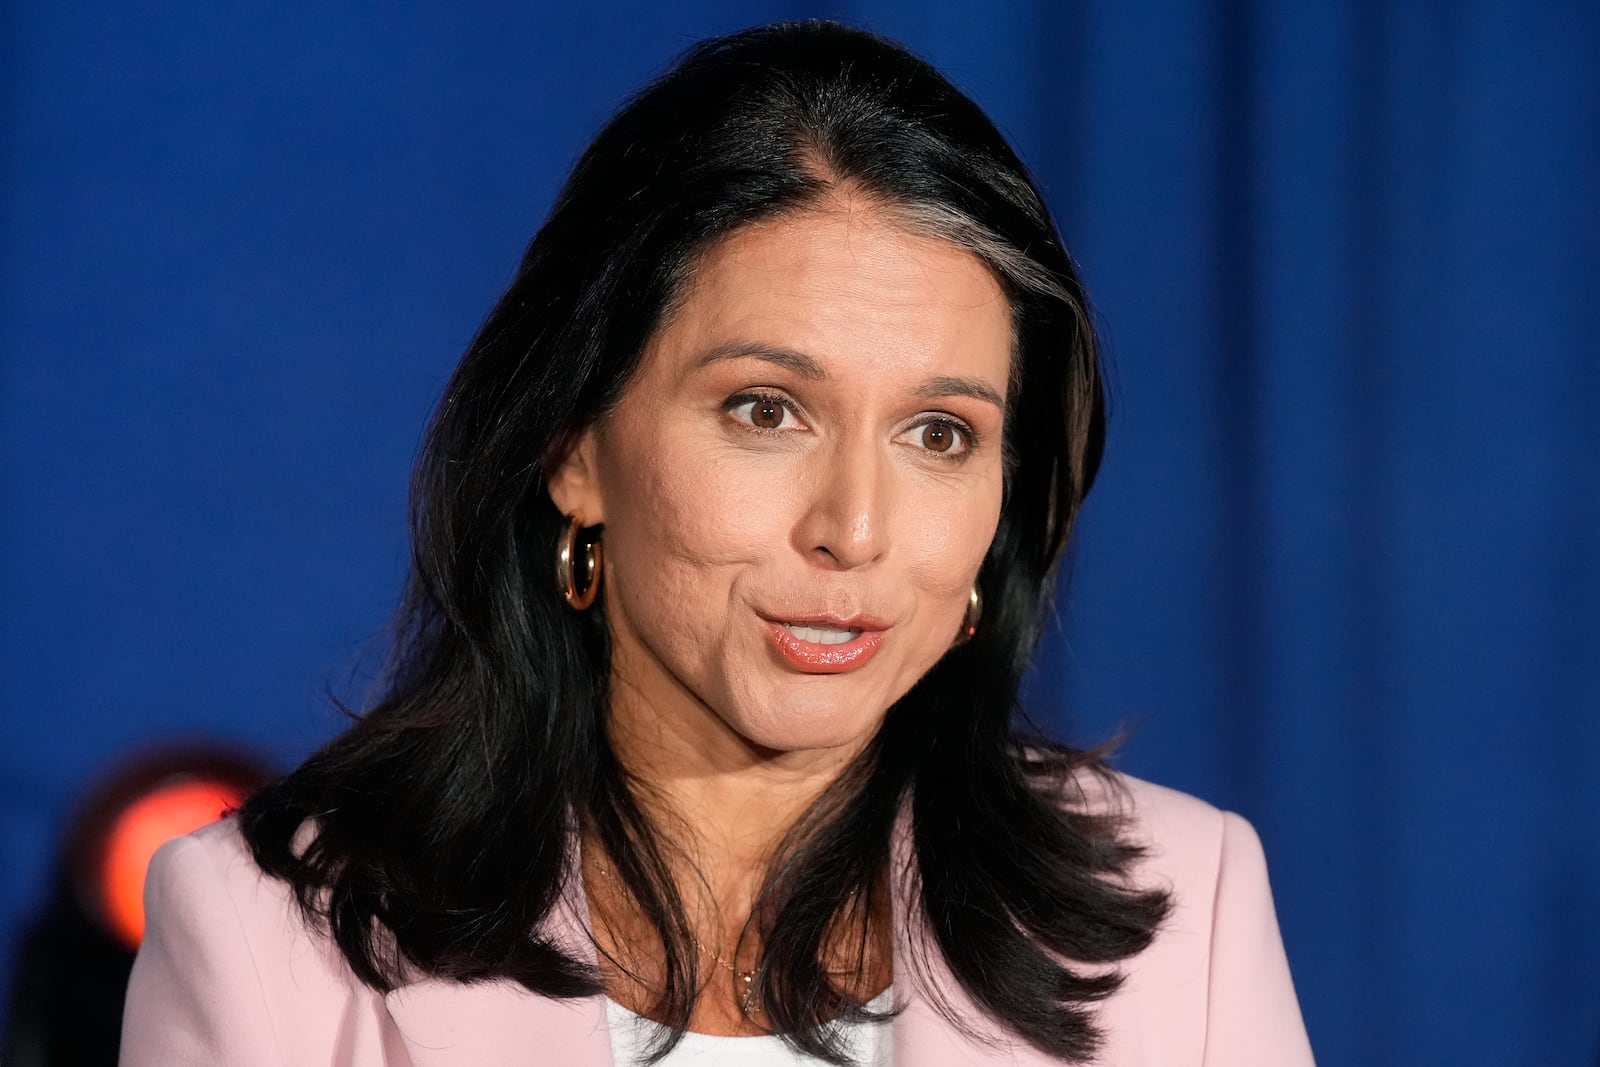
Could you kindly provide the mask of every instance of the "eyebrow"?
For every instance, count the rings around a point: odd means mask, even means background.
[[[820,362],[808,355],[794,350],[755,342],[741,341],[727,343],[714,347],[697,361],[697,369],[725,360],[741,358],[751,358],[763,360],[790,370],[806,380],[817,381],[826,380],[827,374]]]
[[[992,404],[1004,413],[1007,406],[1005,398],[985,382],[971,378],[946,376],[932,378],[917,389],[917,394],[923,398],[934,399],[951,396],[963,396]]]
[[[823,365],[814,357],[792,349],[750,341],[736,341],[718,345],[700,357],[696,364],[697,369],[730,359],[751,358],[765,361],[784,368],[809,381],[823,381],[828,377]],[[994,405],[1003,413],[1008,409],[1006,399],[992,387],[979,379],[957,376],[937,376],[921,384],[915,394],[923,399],[936,399],[953,396],[964,396]]]

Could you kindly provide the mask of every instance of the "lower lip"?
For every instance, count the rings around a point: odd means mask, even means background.
[[[861,667],[871,658],[883,641],[884,631],[863,631],[854,639],[845,643],[824,645],[801,640],[781,624],[769,623],[770,637],[781,658],[794,667],[804,672],[829,674],[847,672]]]

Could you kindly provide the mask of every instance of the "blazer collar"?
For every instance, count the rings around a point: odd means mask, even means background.
[[[509,980],[464,984],[429,978],[398,988],[383,998],[414,1067],[478,1067],[506,1063],[545,1063],[573,1067],[614,1067],[603,996],[564,1001],[540,996]],[[902,812],[892,839],[893,889],[894,1002],[900,1013],[891,1024],[894,1062],[919,1067],[1046,1067],[1055,1062],[1027,1044],[1005,1035],[992,1026],[944,965],[935,945],[915,917],[913,860],[908,812]],[[593,965],[597,955],[588,934],[589,916],[580,873],[574,869],[567,896],[543,923],[542,932],[575,958]],[[938,1010],[941,1003],[975,1032],[969,1035]]]

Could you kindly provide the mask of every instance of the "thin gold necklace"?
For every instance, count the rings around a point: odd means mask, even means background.
[[[755,982],[756,970],[740,970],[731,962],[718,953],[706,947],[691,930],[691,940],[697,950],[733,974],[743,987],[739,1000],[741,1010],[748,1018],[762,1011]],[[632,897],[632,893],[604,866],[595,861],[595,867],[601,875],[620,891]]]

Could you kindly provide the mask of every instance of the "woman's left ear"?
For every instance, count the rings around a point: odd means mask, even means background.
[[[546,486],[553,503],[563,515],[581,515],[584,526],[600,525],[606,521],[597,460],[597,435],[592,427],[586,429],[558,455],[554,453],[547,462]]]

